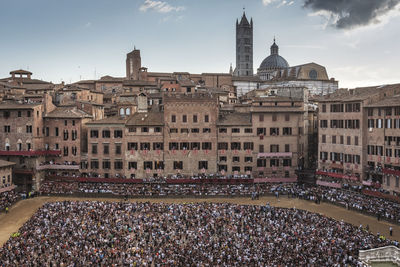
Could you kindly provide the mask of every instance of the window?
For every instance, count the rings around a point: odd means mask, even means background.
[[[106,155],[110,154],[109,153],[109,144],[104,144],[103,147],[103,153]]]
[[[257,167],[266,167],[266,159],[257,159]]]
[[[198,119],[197,115],[193,115],[193,123],[197,123],[198,121]]]
[[[97,154],[98,153],[97,148],[97,144],[92,144],[92,154]]]
[[[368,116],[373,116],[373,108],[368,108],[367,113],[368,111]]]
[[[199,128],[192,128],[191,131],[193,133],[199,133]]]
[[[144,142],[140,143],[140,150],[150,150],[150,143],[148,142]]]
[[[104,169],[111,169],[111,162],[108,160],[104,160],[102,163],[103,170]]]
[[[244,142],[244,149],[247,150],[253,150],[254,149],[254,145],[253,142]]]
[[[27,111],[27,117],[31,117],[31,111]]]
[[[123,134],[122,130],[114,130],[114,138],[122,138]]]
[[[75,126],[75,120],[72,120],[72,126]]]
[[[151,169],[149,170],[153,169],[153,162],[151,161],[145,161],[144,164],[144,170],[149,169]]]
[[[203,142],[202,145],[202,150],[211,150],[212,148],[212,143],[210,142]]]
[[[278,167],[279,165],[279,159],[271,159],[270,162],[270,167]]]
[[[264,121],[264,116],[265,115],[261,114],[259,116],[259,121],[262,122]]]
[[[130,150],[137,150],[138,148],[138,143],[134,142],[129,142],[127,146],[127,149]]]
[[[123,169],[123,162],[119,160],[118,160],[114,162],[114,168],[115,170],[119,170]]]
[[[358,143],[358,136],[355,136],[354,139],[354,145],[356,146],[360,145]]]
[[[292,166],[292,163],[291,159],[283,159],[283,166],[287,167]]]
[[[264,153],[264,145],[259,145],[259,153]]]
[[[91,169],[98,169],[99,168],[99,164],[98,160],[92,160],[91,163]]]
[[[231,131],[233,133],[240,133],[240,128],[232,128]]]
[[[322,136],[321,140],[322,138],[321,143],[326,143],[326,135],[322,135]]]
[[[67,126],[68,124],[67,120],[64,120],[64,125]]]
[[[142,133],[146,133],[149,132],[149,128],[147,127],[142,127],[141,130]]]
[[[228,150],[228,143],[226,142],[222,142],[218,143],[218,150]]]
[[[185,123],[187,122],[187,115],[183,115],[182,118],[182,122]]]
[[[207,171],[208,167],[208,161],[199,161],[198,164],[198,168],[199,170],[204,169],[206,169]]]
[[[342,134],[340,137],[340,144],[344,144],[344,137]]]
[[[105,138],[110,138],[111,136],[110,130],[103,130],[102,133],[102,137]]]
[[[290,121],[290,115],[289,114],[285,114],[285,121]]]
[[[129,171],[131,169],[137,169],[137,162],[128,162],[128,167]]]
[[[257,135],[266,135],[266,128],[257,128]]]
[[[155,132],[159,133],[162,132],[162,128],[160,127],[155,127],[154,129],[154,133]]]
[[[181,170],[183,169],[183,162],[181,161],[174,161],[173,164],[173,169],[176,170],[178,169]]]
[[[203,133],[211,133],[211,128],[203,128]]]
[[[227,128],[219,128],[219,133],[227,133]]]
[[[98,138],[98,130],[91,130],[90,133],[90,137],[93,138]]]
[[[209,121],[209,115],[205,115],[204,119],[205,123],[208,123]]]
[[[4,127],[4,132],[6,133],[10,133],[11,131],[11,126],[9,125],[5,126]]]
[[[69,136],[69,134],[68,130],[64,130],[63,133],[63,140],[68,140]]]
[[[129,127],[129,132],[136,132],[136,127]]]
[[[274,144],[270,145],[270,152],[279,152],[279,145],[277,144]]]
[[[332,144],[336,144],[336,137],[334,134],[332,137]]]
[[[245,128],[244,131],[246,133],[252,133],[253,131],[253,129],[251,128]]]
[[[163,150],[163,143],[161,142],[154,142],[153,145],[153,150]]]
[[[176,128],[170,128],[170,133],[178,133],[178,129]]]
[[[290,152],[290,144],[285,144],[285,152]]]
[[[278,115],[274,114],[272,116],[272,121],[277,121],[277,116]]]
[[[222,162],[226,162],[227,161],[227,157],[225,156],[220,156],[219,161]]]
[[[68,147],[65,147],[64,145],[63,150],[63,154],[64,156],[68,156]]]
[[[240,157],[238,156],[234,156],[232,159],[233,162],[240,162]]]
[[[273,136],[278,136],[279,134],[279,128],[270,128],[270,135]]]
[[[325,113],[326,111],[326,104],[322,104],[322,112]]]
[[[71,135],[72,139],[72,140],[76,140],[78,138],[77,131],[78,130],[72,130],[71,133],[72,137]]]
[[[327,128],[328,126],[328,121],[326,120],[320,120],[320,128]]]
[[[175,142],[170,142],[169,145],[169,150],[178,150],[179,148],[179,143]]]
[[[245,157],[245,160],[243,160],[247,163],[253,162],[253,157]]]
[[[176,115],[171,115],[171,122],[174,123],[176,122]]]
[[[231,145],[231,150],[240,150],[241,148],[241,143],[239,142],[232,142]]]
[[[188,142],[181,142],[179,145],[180,150],[188,150],[190,147],[190,143]]]
[[[192,142],[191,145],[191,150],[199,150],[200,148],[200,142]]]
[[[18,117],[21,117],[22,116],[22,112],[20,111],[18,111]]]
[[[55,136],[59,136],[59,129],[57,126],[55,129]]]
[[[292,128],[290,127],[284,127],[283,130],[283,135],[292,135]]]
[[[31,125],[27,125],[26,128],[26,133],[32,133],[32,126]]]

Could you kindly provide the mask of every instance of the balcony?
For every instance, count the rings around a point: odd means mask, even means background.
[[[258,158],[291,158],[292,156],[292,152],[273,152],[269,153],[258,153]]]
[[[61,155],[61,151],[59,150],[39,150],[21,151],[14,151],[0,150],[0,156],[24,156],[28,157],[37,156],[56,156]]]
[[[44,164],[46,165],[41,165],[36,167],[37,170],[79,170],[79,165],[75,165],[57,164]]]

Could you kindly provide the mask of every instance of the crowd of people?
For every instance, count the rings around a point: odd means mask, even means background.
[[[0,193],[0,212],[7,212],[9,208],[12,205],[20,198],[18,194],[16,194],[14,190],[9,190],[11,191],[8,191]]]
[[[270,194],[286,195],[289,197],[296,197],[317,202],[324,201],[328,201],[334,204],[340,205],[373,215],[380,218],[400,223],[400,204],[386,199],[364,195],[358,187],[349,187],[346,189],[338,189],[320,186],[307,186],[294,184],[280,184],[280,185],[268,183],[260,184],[240,184],[236,185],[222,184],[135,184],[113,183],[89,183],[71,182],[73,183],[62,182],[46,181],[42,186],[40,190],[41,194],[69,194],[78,193],[101,194],[111,194],[119,196],[150,197],[158,196],[162,197],[167,196],[250,196]]]
[[[399,246],[397,242],[370,233],[361,228],[320,215],[301,210],[277,208],[268,206],[203,203],[194,203],[178,204],[114,202],[64,201],[46,203],[31,219],[0,248],[0,266],[184,266],[363,266],[358,257],[358,250],[391,245]]]

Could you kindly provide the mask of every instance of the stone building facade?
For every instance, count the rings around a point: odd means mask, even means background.
[[[390,120],[390,128],[395,122],[395,116],[389,115],[384,115],[385,109],[378,105],[386,105],[385,99],[389,99],[395,95],[400,94],[400,86],[399,84],[361,88],[349,90],[340,90],[319,100],[318,113],[319,126],[318,165],[318,169],[329,176],[353,180],[360,183],[377,182],[382,184],[383,180],[382,178],[384,166],[392,168],[392,164],[396,161],[396,148],[397,132],[392,128],[385,130],[384,122]],[[395,110],[395,105],[387,107],[387,114],[394,114]],[[388,153],[391,162],[387,162],[384,146]],[[385,137],[386,143],[390,143],[390,147],[385,146]],[[380,170],[380,175],[375,174],[377,170]],[[374,129],[378,122],[378,129]]]

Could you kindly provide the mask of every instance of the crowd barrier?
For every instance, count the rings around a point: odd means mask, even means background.
[[[388,200],[400,203],[400,197],[399,197],[392,195],[386,194],[378,191],[366,190],[366,189],[361,192],[366,195],[380,198],[384,198]]]
[[[336,188],[342,188],[342,185],[338,183],[333,183],[325,181],[317,180],[316,183],[318,185],[329,187]]]

